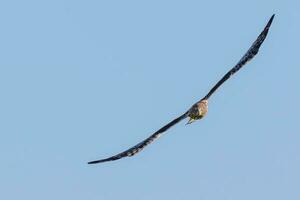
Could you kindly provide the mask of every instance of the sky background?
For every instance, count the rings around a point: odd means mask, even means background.
[[[66,199],[77,200],[115,200],[119,199],[160,200],[164,199],[231,200],[300,199],[300,116],[300,88],[299,36],[300,4],[297,0],[275,1],[175,1],[171,0],[127,1],[66,0],[34,1],[11,0],[0,2],[0,97],[1,138],[0,143],[0,199],[13,200],[21,199],[40,200]],[[138,143],[171,120],[184,112],[194,103],[203,97],[216,82],[239,60],[259,34],[273,13],[276,14],[272,27],[257,57],[222,86],[210,99],[208,116],[186,127],[183,121],[170,130],[159,140],[134,157],[97,165],[86,165],[88,161],[113,155]]]

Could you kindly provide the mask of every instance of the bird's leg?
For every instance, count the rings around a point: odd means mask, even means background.
[[[193,123],[196,119],[190,117],[189,121],[185,124],[187,125]]]

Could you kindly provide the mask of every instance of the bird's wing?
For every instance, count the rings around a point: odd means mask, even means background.
[[[104,159],[88,162],[88,164],[93,164],[116,160],[120,159],[124,157],[128,157],[132,156],[136,154],[142,150],[148,145],[152,143],[155,139],[159,138],[162,134],[163,133],[168,129],[182,120],[187,117],[187,113],[189,112],[187,112],[172,121],[163,127],[161,128],[149,137],[143,141],[134,146],[129,149],[114,156]]]
[[[218,88],[220,86],[235,73],[241,68],[257,54],[261,45],[264,41],[267,35],[272,22],[275,15],[273,14],[267,24],[264,29],[258,37],[254,42],[246,53],[233,68],[222,77],[222,78],[209,92],[202,100],[204,99],[208,99]]]

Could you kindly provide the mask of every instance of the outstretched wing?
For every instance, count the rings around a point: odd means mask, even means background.
[[[275,15],[273,14],[264,29],[252,45],[246,53],[240,60],[230,71],[226,73],[223,77],[209,92],[202,100],[204,99],[208,99],[218,88],[220,86],[235,73],[241,68],[257,54],[261,45],[264,41],[267,35],[272,22]]]
[[[155,139],[159,138],[162,134],[163,133],[171,127],[176,124],[188,116],[187,115],[188,112],[187,112],[172,121],[163,127],[161,128],[149,137],[148,138],[129,149],[123,152],[111,157],[104,159],[88,162],[88,164],[93,164],[116,160],[120,159],[124,157],[128,157],[132,156],[136,154],[142,150],[148,145],[152,143]]]

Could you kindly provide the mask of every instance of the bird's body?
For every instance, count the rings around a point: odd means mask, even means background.
[[[274,16],[273,14],[264,29],[257,38],[246,53],[233,68],[224,75],[212,88],[207,94],[206,96],[196,103],[189,109],[183,114],[170,122],[151,135],[151,136],[136,145],[125,151],[113,156],[103,159],[89,162],[88,164],[94,164],[99,163],[116,160],[120,159],[124,157],[129,157],[134,155],[144,149],[148,145],[158,138],[166,131],[171,127],[189,116],[189,120],[187,124],[189,124],[195,121],[204,117],[208,111],[208,100],[213,93],[227,80],[240,69],[255,56],[258,52],[261,45],[264,41],[268,33],[268,32],[273,20]]]
[[[208,100],[204,99],[205,100],[201,100],[193,105],[188,111],[188,117],[190,118],[187,124],[190,124],[195,121],[199,119],[201,119],[205,116],[208,111]]]

